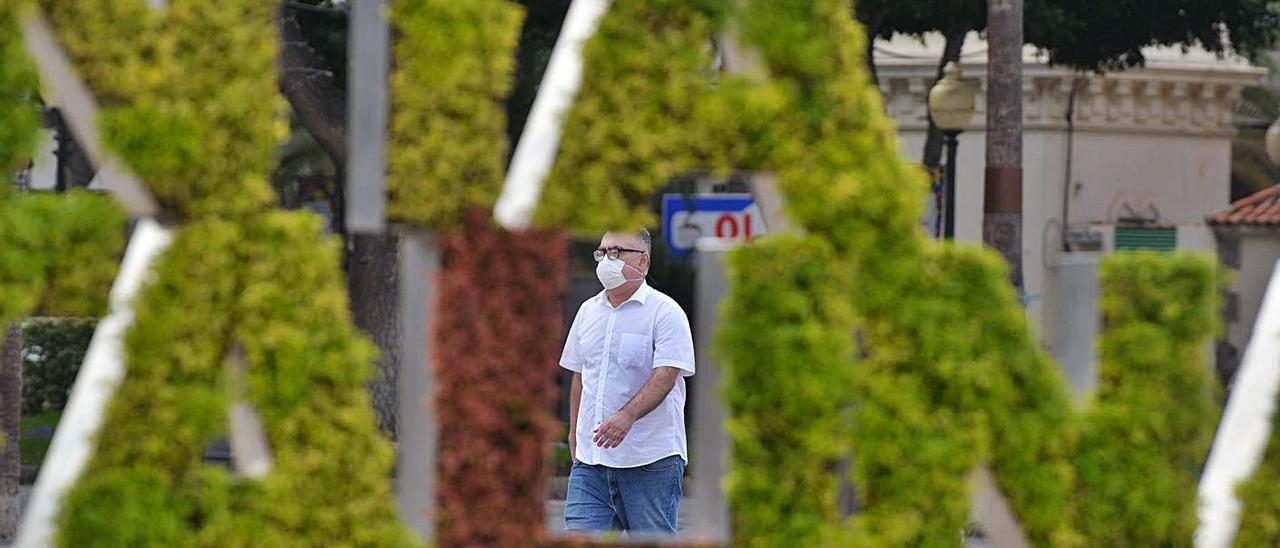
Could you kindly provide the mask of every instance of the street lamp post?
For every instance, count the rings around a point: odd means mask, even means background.
[[[928,108],[930,117],[934,125],[942,131],[947,152],[945,179],[944,237],[949,239],[954,238],[956,182],[955,178],[958,136],[968,125],[974,111],[974,101],[977,90],[976,82],[961,79],[961,70],[955,62],[950,62],[944,68],[944,77],[937,82],[930,91],[928,97]]]
[[[947,151],[947,156],[944,186],[945,191],[944,198],[945,202],[944,217],[944,239],[954,239],[956,187],[955,181],[956,173],[956,162],[959,130],[943,130],[944,144]]]

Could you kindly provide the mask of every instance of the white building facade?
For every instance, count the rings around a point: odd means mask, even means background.
[[[1028,314],[1047,348],[1071,366],[1072,361],[1092,363],[1092,338],[1096,325],[1082,326],[1072,319],[1096,318],[1096,310],[1080,310],[1074,302],[1063,303],[1064,288],[1071,301],[1088,300],[1090,273],[1098,255],[1123,247],[1148,244],[1214,252],[1216,243],[1204,219],[1229,204],[1233,108],[1243,88],[1258,83],[1265,72],[1238,58],[1219,58],[1202,50],[1154,47],[1144,52],[1148,60],[1144,68],[1102,75],[1049,66],[1045,57],[1029,47],[1024,51],[1023,266]],[[876,43],[876,66],[887,111],[897,122],[902,154],[919,163],[927,130],[927,93],[935,78],[943,43],[937,35],[921,40],[904,38]],[[979,81],[976,111],[968,130],[959,136],[955,235],[958,241],[981,242],[983,202],[986,44],[970,33],[959,62],[965,77]],[[1072,251],[1088,250],[1091,237],[1099,248],[1093,253],[1064,253],[1063,227],[1074,234]],[[1073,124],[1066,118],[1075,88]],[[1073,384],[1088,383],[1084,377],[1072,380]]]

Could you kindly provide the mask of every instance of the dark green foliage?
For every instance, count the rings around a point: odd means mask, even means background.
[[[23,325],[23,414],[36,414],[51,410],[58,411],[63,409],[96,327],[96,320],[47,319],[28,322]]]
[[[1024,4],[1025,36],[1027,43],[1044,49],[1052,63],[1087,70],[1115,69],[1142,65],[1146,60],[1140,49],[1149,46],[1199,46],[1215,53],[1235,52],[1247,54],[1272,48],[1280,22],[1280,16],[1267,0],[1189,0],[1172,3],[1165,0],[1120,0],[1105,2],[1086,0],[1027,0]],[[857,4],[857,17],[876,37],[887,38],[895,34],[919,35],[928,32],[982,31],[986,29],[987,2],[983,0],[860,0]]]
[[[1088,69],[1101,68],[1119,68],[1140,65],[1146,61],[1140,49],[1147,46],[1199,46],[1215,53],[1242,53],[1246,55],[1272,48],[1280,25],[1280,12],[1267,0],[1185,0],[1174,3],[1163,0],[1129,0],[1106,2],[1083,0],[1043,0],[1055,17],[1049,25],[1041,24],[1030,27],[1041,31],[1029,35],[1028,41],[1047,50],[1052,63]]]
[[[1099,343],[1101,361],[1096,401],[1085,418],[1079,452],[1075,460],[1081,483],[1080,528],[1093,546],[1125,546],[1190,545],[1196,524],[1196,488],[1200,469],[1211,442],[1218,409],[1210,387],[1214,385],[1204,346],[1215,333],[1218,289],[1211,258],[1187,255],[1123,254],[1110,258],[1103,266],[1099,277],[1104,291],[1100,305],[1107,327]]]
[[[320,236],[320,221],[309,213],[273,213],[246,222],[206,221],[185,226],[156,270],[155,281],[143,290],[135,306],[136,318],[125,339],[130,372],[109,406],[94,456],[81,482],[72,490],[60,518],[61,546],[250,546],[407,545],[409,540],[395,512],[388,480],[392,464],[392,450],[377,430],[364,384],[371,375],[375,348],[352,327],[335,247]],[[201,454],[214,437],[225,432],[232,389],[225,373],[228,348],[240,345],[251,365],[245,394],[261,415],[273,455],[274,470],[262,481],[243,480],[201,463]],[[136,496],[144,487],[154,494]]]

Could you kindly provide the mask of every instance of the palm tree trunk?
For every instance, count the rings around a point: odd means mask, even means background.
[[[399,238],[393,234],[366,235],[354,234],[348,237],[353,242],[348,257],[348,286],[354,321],[361,330],[369,334],[381,351],[376,377],[370,382],[369,387],[381,430],[393,439],[397,439],[397,380],[402,358],[401,343],[398,256]]]
[[[988,67],[986,157],[983,232],[983,242],[997,250],[1009,261],[1011,281],[1021,294],[1023,289],[1022,268],[1022,106],[1021,97],[1023,30],[1023,0],[989,0],[987,29],[989,50]]]
[[[0,426],[3,430],[3,441],[0,445],[0,544],[6,544],[13,541],[17,531],[19,516],[19,486],[21,467],[19,447],[22,381],[22,362],[21,357],[22,335],[20,326],[16,323],[5,331],[2,353],[0,357]]]

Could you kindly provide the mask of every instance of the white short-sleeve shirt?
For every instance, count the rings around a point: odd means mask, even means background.
[[[616,308],[612,307],[603,291],[582,304],[570,329],[560,362],[560,366],[582,374],[582,390],[576,432],[577,459],[583,463],[620,468],[641,466],[677,454],[688,461],[684,416],[686,393],[685,377],[694,375],[694,348],[687,316],[675,300],[643,283],[628,300]],[[614,448],[599,448],[592,442],[594,430],[605,420],[625,406],[647,381],[656,367],[673,367],[682,370],[673,389],[653,411],[637,420],[621,444]]]

